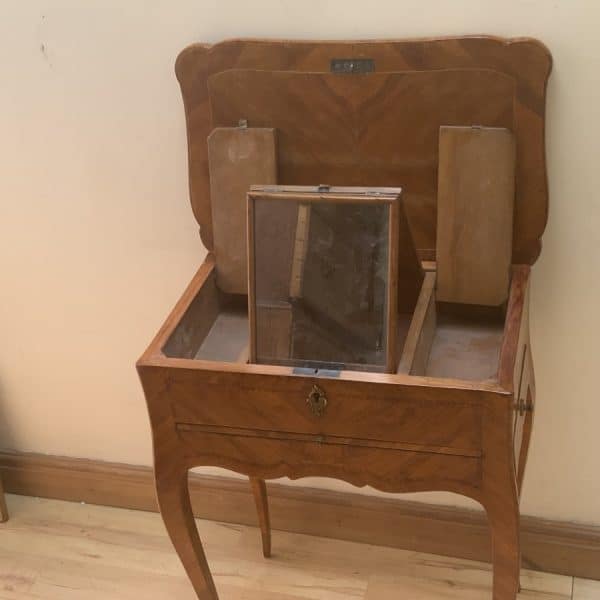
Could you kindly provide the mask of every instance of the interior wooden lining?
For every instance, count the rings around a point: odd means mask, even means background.
[[[397,373],[478,381],[495,379],[504,332],[504,321],[500,315],[472,315],[447,311],[435,302],[435,272],[427,271],[414,315],[399,313],[398,318],[398,348],[403,349]],[[184,315],[163,349],[164,354],[171,357],[192,358],[233,363],[244,363],[248,361],[249,332],[246,297],[220,294],[216,286],[214,276],[210,276]]]
[[[449,377],[468,380],[495,380],[498,367],[499,356],[504,332],[504,323],[500,321],[489,321],[475,320],[450,314],[438,314],[437,323],[426,368],[423,374],[428,376],[445,378]]]
[[[214,270],[210,275],[193,300],[170,337],[162,349],[163,353],[168,357],[187,358],[193,358],[209,332],[220,310],[219,294],[216,284],[216,278]]]
[[[244,363],[248,361],[249,339],[248,314],[244,311],[227,310],[219,313],[195,355],[196,359],[226,362],[240,362]]]
[[[432,271],[426,273],[407,336],[404,344],[404,348],[398,366],[397,373],[420,375],[424,373],[435,331],[436,323],[435,289],[436,273]]]

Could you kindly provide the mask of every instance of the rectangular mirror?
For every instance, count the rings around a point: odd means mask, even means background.
[[[288,365],[316,369],[347,369],[395,372],[396,353],[398,210],[400,190],[396,188],[383,188],[279,186],[253,186],[248,195],[250,361],[262,364]]]

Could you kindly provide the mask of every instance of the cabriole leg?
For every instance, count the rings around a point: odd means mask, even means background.
[[[168,462],[155,461],[155,472],[157,495],[161,514],[170,538],[193,586],[199,600],[218,600],[218,596],[206,559],[198,533],[191,506],[188,485],[188,468],[178,465],[172,459]]]
[[[261,479],[250,478],[250,481],[255,501],[262,538],[263,554],[265,558],[271,557],[271,532],[270,521],[267,492],[265,481]]]

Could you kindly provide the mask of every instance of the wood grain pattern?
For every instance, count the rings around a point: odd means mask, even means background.
[[[175,422],[318,435],[327,434],[332,436],[402,442],[425,446],[477,450],[481,448],[480,427],[480,393],[446,388],[437,397],[421,387],[379,385],[313,377],[291,377],[283,378],[179,369],[173,373],[164,368],[155,374],[161,379],[169,382],[168,389],[161,393],[162,401],[171,405]],[[315,417],[305,402],[313,385],[318,385],[328,397],[327,409],[323,417]]]
[[[0,477],[0,522],[5,522],[8,518],[8,511],[7,507],[4,493],[4,489],[1,474]]]
[[[490,561],[489,529],[484,512],[421,503],[398,498],[382,498],[347,492],[341,492],[269,483],[269,494],[272,524],[276,531],[276,555],[281,555],[285,541],[283,531],[324,536],[332,538],[468,559]],[[8,493],[68,500],[80,508],[81,502],[149,511],[158,511],[152,468],[79,459],[30,454],[0,452],[0,467]],[[523,566],[527,568],[600,580],[600,528],[524,516],[521,520]],[[189,482],[192,504],[196,517],[256,527],[258,523],[252,494],[245,480],[191,473]],[[258,534],[252,530],[247,541],[250,547],[258,549]],[[145,513],[132,512],[122,522],[130,525]],[[408,567],[398,558],[392,565],[394,572]],[[208,539],[209,560],[215,558]],[[109,519],[114,527],[117,518],[114,513]],[[156,522],[156,529],[162,531],[162,523]],[[171,552],[165,548],[165,561]],[[327,567],[333,567],[333,555]]]
[[[397,258],[397,275],[398,283],[397,298],[398,312],[405,314],[411,314],[415,310],[424,280],[424,270],[420,261],[414,237],[406,213],[404,197],[403,196],[397,208],[396,227],[398,232],[397,241],[398,245]]]
[[[248,294],[247,284],[246,195],[252,184],[271,184],[276,182],[277,174],[276,151],[276,131],[269,128],[245,127],[216,127],[207,138],[209,167],[214,251],[217,267],[217,284],[220,290],[233,294]]]
[[[200,540],[193,516],[188,488],[188,467],[180,461],[172,461],[166,453],[162,452],[155,453],[156,493],[159,507],[167,532],[191,582],[199,600],[213,600],[217,598],[217,593],[210,569]]]
[[[355,438],[331,435],[299,433],[279,431],[229,427],[225,430],[217,426],[199,424],[179,423],[175,426],[179,432],[184,432],[214,434],[253,438],[262,438],[272,440],[301,442],[311,444],[339,446],[353,446],[361,448],[370,448],[390,450],[399,450],[411,452],[422,452],[479,458],[481,457],[481,451],[473,449],[457,448],[446,446],[437,446],[382,440]]]
[[[329,73],[332,58],[373,58],[377,73],[451,69],[489,69],[503,73],[515,81],[514,122],[518,156],[513,259],[514,263],[533,263],[539,254],[541,237],[547,220],[547,189],[544,138],[544,123],[546,84],[552,65],[551,55],[543,44],[536,40],[525,38],[507,39],[489,36],[469,36],[464,37],[411,40],[353,41],[231,40],[212,45],[195,44],[185,49],[177,58],[176,73],[181,86],[187,122],[191,203],[205,244],[209,249],[213,247],[206,139],[212,127],[210,116],[207,82],[209,76],[230,69],[278,70]],[[425,212],[414,215],[407,209],[418,248],[422,250],[435,248],[435,207],[427,206]],[[428,183],[430,190],[435,190],[435,173],[431,172],[434,179]],[[403,139],[415,133],[412,128]]]
[[[436,272],[427,272],[425,277],[421,292],[417,303],[403,349],[397,372],[410,374],[421,375],[425,373],[429,354],[435,332],[436,315],[435,292]]]
[[[516,265],[512,267],[511,285],[505,323],[505,331],[500,352],[497,379],[501,386],[512,392],[517,391],[522,369],[522,363],[525,358],[524,346],[529,344],[529,286],[530,268],[525,265]]]
[[[514,397],[513,414],[513,435],[514,455],[519,493],[522,487],[534,417],[536,396],[535,377],[531,352],[529,325],[529,269],[525,267],[514,267],[512,273],[512,281],[505,335],[499,361],[498,379],[512,389]]]
[[[0,549],[0,596],[5,600],[134,600],[140,597],[150,600],[192,600],[194,594],[182,568],[171,551],[160,516],[150,513],[24,497],[9,496],[13,518],[2,530]],[[260,556],[257,530],[252,527],[199,520],[198,527],[206,546],[217,586],[228,600],[331,600],[366,599],[479,600],[488,596],[491,588],[490,566],[484,563],[283,532],[277,534],[277,553],[267,562]],[[598,582],[577,579],[573,588],[573,577],[524,571],[520,598],[530,600],[570,600],[572,590],[575,600],[597,600]]]
[[[292,307],[288,302],[280,304],[257,304],[255,310],[256,318],[254,322],[260,323],[260,334],[255,340],[251,337],[250,348],[256,348],[256,355],[248,357],[251,362],[256,362],[256,356],[269,357],[271,361],[289,359],[292,334]]]
[[[437,264],[437,300],[444,302],[485,306],[500,306],[508,297],[512,244],[513,214],[515,186],[515,149],[513,134],[507,129],[483,127],[457,127],[441,126],[439,134],[439,153],[436,256]]]
[[[600,581],[593,581],[575,578],[573,588],[573,593],[572,600],[598,600],[600,597]]]
[[[481,473],[481,462],[478,458],[442,453],[394,450],[353,445],[298,441],[288,438],[284,440],[250,436],[180,430],[179,434],[190,466],[213,465],[248,475],[253,478],[270,479],[285,477],[292,479],[315,476],[329,477],[346,481],[357,487],[371,486],[383,491],[396,492],[428,491],[441,489],[478,498]]]
[[[261,532],[263,555],[266,559],[271,557],[271,527],[266,484],[264,480],[252,478],[250,480],[255,502]]]
[[[512,396],[508,396],[508,402],[498,402],[488,404],[483,414],[482,426],[483,432],[483,453],[487,457],[483,464],[482,482],[483,486],[482,503],[486,511],[490,526],[492,541],[493,588],[493,600],[500,600],[516,598],[520,583],[521,556],[519,500],[512,444],[513,405]]]
[[[278,181],[283,184],[312,185],[320,183],[349,186],[402,186],[403,203],[418,249],[435,249],[435,226],[439,128],[443,125],[480,125],[514,128],[513,100],[516,85],[512,78],[496,71],[484,70],[453,70],[340,76],[333,74],[274,71],[229,70],[213,75],[208,82],[212,121],[215,126],[230,126],[245,118],[256,127],[275,127],[278,132]]]

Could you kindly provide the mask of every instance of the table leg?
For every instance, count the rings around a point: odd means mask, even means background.
[[[193,586],[199,600],[218,600],[218,596],[206,559],[198,533],[191,506],[188,485],[188,468],[177,464],[172,458],[165,461],[155,460],[155,474],[157,494],[161,514],[171,540]]]
[[[263,554],[265,558],[271,557],[271,531],[267,492],[265,481],[261,479],[250,478],[250,481],[255,501],[262,538]]]
[[[515,600],[519,589],[520,565],[519,519],[512,507],[504,505],[488,509],[488,516],[490,524],[492,537],[493,592],[493,600]]]
[[[515,408],[513,397],[508,397],[505,401],[488,404],[482,415],[482,443],[483,447],[481,493],[479,499],[487,514],[491,532],[492,544],[493,590],[493,600],[516,600],[520,581],[520,535],[519,528],[520,514],[514,451],[513,431],[514,427],[513,412]]]
[[[1,475],[0,478],[0,522],[4,522],[4,521],[8,520],[8,512],[5,498],[3,485]]]
[[[493,589],[493,600],[516,600],[520,582],[520,536],[519,527],[520,515],[514,462],[512,447],[506,444],[503,449],[499,446],[484,459],[484,493],[482,503],[486,511],[491,531],[492,545]]]

